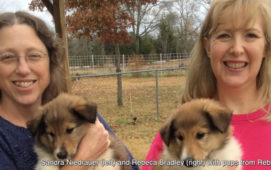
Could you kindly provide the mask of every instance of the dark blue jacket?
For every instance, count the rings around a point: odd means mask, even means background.
[[[0,169],[3,170],[33,170],[37,161],[37,156],[35,153],[33,148],[34,144],[34,139],[31,133],[25,128],[16,126],[4,119],[0,116]],[[108,131],[114,134],[112,130],[103,118],[98,113],[98,117],[100,121]],[[132,170],[137,170],[140,169],[136,166],[132,166]],[[131,154],[127,149],[128,152],[131,160],[133,159],[132,155]]]

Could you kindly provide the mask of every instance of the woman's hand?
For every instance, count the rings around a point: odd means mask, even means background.
[[[238,167],[236,166],[231,166],[233,167],[229,167],[228,170],[234,170]]]
[[[108,132],[100,122],[97,117],[95,124],[89,124],[89,128],[87,133],[83,138],[79,145],[78,150],[76,154],[73,159],[75,161],[83,160],[88,161],[94,161],[98,159],[108,148],[110,144],[109,136]],[[73,169],[73,170],[78,169],[87,169],[87,166],[72,166],[66,165],[61,168],[62,170],[66,170]]]
[[[82,140],[79,146],[78,151],[74,158],[76,160],[95,160],[105,152],[108,148],[110,144],[109,136],[108,132],[100,122],[97,117],[95,124],[94,125],[92,124],[89,125],[89,129],[86,135],[85,136]]]

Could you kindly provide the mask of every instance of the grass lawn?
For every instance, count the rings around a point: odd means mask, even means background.
[[[72,92],[81,95],[86,95],[94,102],[98,103],[98,110],[117,135],[129,149],[133,155],[137,160],[144,160],[153,139],[155,135],[166,119],[178,106],[180,104],[182,89],[185,78],[184,76],[171,76],[167,77],[165,76],[159,77],[159,110],[160,114],[158,118],[156,112],[155,78],[151,76],[142,78],[124,77],[122,79],[123,93],[123,102],[124,106],[120,107],[117,106],[117,82],[116,77],[83,78],[73,81],[72,86]],[[132,124],[133,120],[133,117],[138,117],[135,125]]]

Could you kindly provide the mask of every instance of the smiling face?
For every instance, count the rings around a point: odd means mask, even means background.
[[[218,87],[233,87],[252,86],[256,87],[257,76],[261,67],[262,62],[265,55],[266,42],[264,32],[264,26],[262,18],[259,14],[252,20],[250,24],[246,24],[233,21],[230,16],[231,11],[226,9],[220,17],[220,21],[215,31],[209,38],[205,40],[205,49],[210,59],[212,69],[215,76],[217,80]]]
[[[0,58],[1,56],[0,65],[0,79],[1,99],[2,103],[7,102],[15,103],[21,105],[27,105],[40,104],[41,100],[42,94],[48,85],[50,80],[49,64],[49,60],[48,53],[46,47],[31,27],[23,24],[17,24],[10,26],[6,26],[0,29]],[[39,57],[39,55],[43,57],[37,59],[34,57]]]

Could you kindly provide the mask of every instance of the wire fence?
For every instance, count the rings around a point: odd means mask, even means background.
[[[137,91],[140,93],[134,94],[135,98],[141,98],[143,102],[145,98],[149,98],[151,93],[153,103],[148,103],[149,105],[153,105],[152,116],[155,115],[159,120],[160,114],[160,108],[164,105],[160,103],[166,100],[160,100],[162,93],[167,99],[166,93],[162,92],[161,94],[161,89],[166,89],[167,92],[176,90],[179,92],[171,95],[175,97],[171,97],[169,102],[176,101],[177,104],[180,101],[181,91],[185,76],[187,68],[186,65],[182,67],[147,70],[133,71],[116,73],[93,75],[81,75],[73,76],[72,91],[77,94],[82,95],[89,95],[95,99],[99,98],[105,100],[100,102],[108,101],[107,97],[110,96],[110,100],[112,105],[117,105],[117,80],[116,76],[120,74],[122,75],[122,88],[123,94],[122,98],[126,106],[131,107],[129,110],[132,110],[132,107],[129,103],[131,103],[131,91]],[[133,102],[137,107],[141,107],[141,103]],[[138,89],[144,90],[142,92],[138,91]],[[137,87],[132,87],[136,84]],[[151,84],[148,82],[152,82]]]
[[[155,93],[156,117],[158,118],[160,117],[159,104],[159,77],[164,77],[163,81],[167,77],[174,77],[183,76],[188,66],[188,55],[180,54],[155,54],[157,55],[147,56],[140,55],[126,56],[122,55],[122,72],[115,72],[114,57],[113,55],[109,56],[97,56],[91,55],[91,57],[87,56],[83,56],[75,58],[70,62],[70,67],[72,75],[72,79],[80,80],[80,78],[92,77],[115,77],[121,74],[125,78],[142,78],[153,77],[155,80],[155,85],[154,89]],[[75,87],[75,89],[79,89],[79,93],[82,88]],[[73,86],[79,86],[80,84],[76,83],[78,84]],[[87,62],[86,58],[90,58]],[[117,96],[115,96],[115,97],[117,101]],[[103,87],[102,85],[99,87]],[[88,86],[90,88],[92,87]]]
[[[143,160],[155,134],[156,134],[162,125],[162,124],[178,107],[181,102],[181,98],[183,91],[183,87],[185,80],[186,69],[179,67],[178,68],[166,69],[130,71],[125,72],[100,75],[82,75],[74,77],[72,83],[72,93],[79,95],[87,96],[91,101],[97,103],[98,107],[98,111],[105,119],[113,130],[129,149],[138,160]],[[123,107],[118,107],[117,96],[117,74],[122,74],[122,93]]]
[[[123,55],[119,56],[120,60],[121,71],[124,72],[130,71],[147,70],[171,68],[181,67],[187,65],[188,59],[188,54],[178,53],[172,53],[168,54],[160,54],[138,55]],[[69,59],[70,72],[72,76],[85,75],[96,75],[103,74],[114,73],[116,69],[115,64],[116,55],[88,55],[84,56],[70,56]]]
[[[127,78],[131,77],[137,78],[141,77],[145,77],[147,76],[142,76],[143,73],[147,73],[148,77],[155,77],[155,90],[156,108],[156,116],[159,120],[160,115],[159,108],[159,73],[163,72],[161,73],[164,74],[160,77],[165,77],[182,76],[184,75],[184,71],[188,68],[185,66],[181,66],[183,67],[171,68],[157,69],[149,70],[131,71],[127,72],[113,73],[108,74],[90,75],[81,75],[73,76],[73,78],[77,78],[96,77],[102,77],[115,76],[120,74],[123,75],[132,75]],[[125,77],[126,78],[128,77],[127,76]]]
[[[105,119],[113,130],[129,149],[137,160],[144,160],[145,155],[154,136],[171,113],[176,110],[181,102],[181,98],[183,90],[183,85],[185,81],[186,70],[189,60],[188,55],[180,54],[156,54],[151,57],[141,56],[121,56],[121,63],[122,72],[116,73],[113,56],[92,56],[88,57],[90,61],[83,63],[83,57],[72,57],[74,62],[70,62],[70,67],[72,75],[72,93],[85,96],[98,105],[98,111]],[[117,75],[122,74],[122,94],[123,106],[119,107],[117,103]]]

